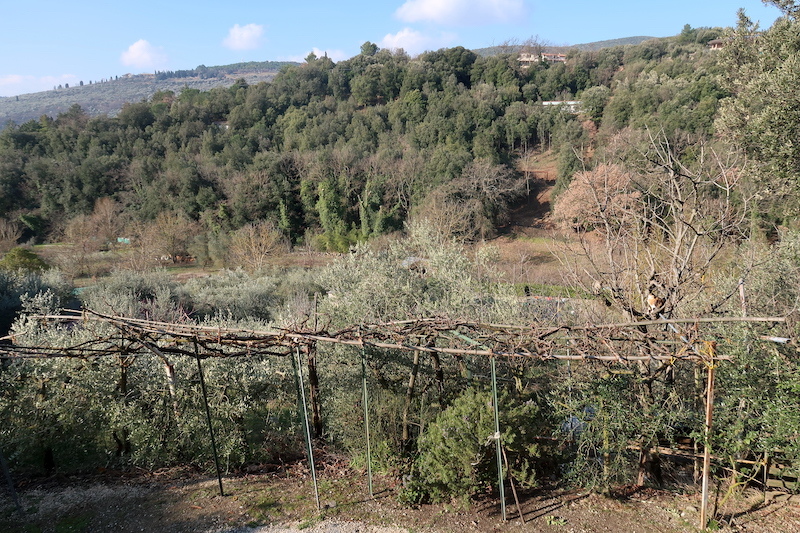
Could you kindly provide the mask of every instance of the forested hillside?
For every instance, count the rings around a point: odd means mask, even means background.
[[[314,448],[343,453],[354,471],[371,464],[395,481],[398,498],[407,504],[468,498],[504,486],[497,474],[524,490],[552,483],[609,490],[615,486],[672,485],[684,491],[698,480],[701,451],[729,488],[720,505],[739,487],[764,477],[775,463],[787,479],[800,473],[800,358],[797,351],[800,262],[800,180],[800,5],[780,0],[784,16],[762,32],[741,11],[736,29],[685,28],[675,37],[595,51],[569,51],[565,61],[519,63],[517,53],[482,57],[459,46],[411,57],[364,42],[360,54],[340,63],[310,55],[303,65],[285,67],[270,83],[157,93],[147,101],[128,103],[116,117],[90,117],[82,108],[8,127],[0,133],[0,246],[0,315],[9,334],[0,342],[0,443],[16,469],[45,473],[188,464],[211,468],[205,428],[213,427],[221,445],[213,450],[229,473],[257,463],[281,468]],[[552,219],[560,233],[542,241],[558,262],[560,298],[539,293],[536,279],[509,279],[496,270],[500,248],[490,241],[516,201],[530,194],[520,161],[557,160]],[[305,250],[336,251],[322,268],[284,269],[270,262],[275,256],[301,244]],[[155,267],[186,257],[231,268],[181,282]],[[108,248],[119,260],[112,272],[90,272],[82,258]],[[32,250],[35,242],[50,242],[70,260],[51,270]],[[298,393],[307,374],[312,422],[297,417]],[[74,298],[91,311],[69,318],[53,316]],[[75,292],[70,282],[81,275],[90,286]],[[674,462],[661,456],[685,443]],[[534,262],[521,248],[518,264]]]
[[[585,157],[615,130],[648,127],[710,135],[719,99],[727,94],[720,86],[718,54],[705,46],[720,31],[688,28],[679,37],[589,52],[571,51],[565,63],[540,62],[523,69],[514,55],[479,56],[463,48],[444,49],[413,58],[365,43],[359,56],[337,63],[311,55],[304,65],[286,67],[272,82],[250,85],[241,81],[228,88],[158,92],[146,102],[131,102],[115,117],[91,117],[77,105],[68,112],[5,128],[0,137],[2,212],[7,220],[25,224],[25,239],[59,240],[72,219],[91,214],[98,200],[111,198],[129,222],[150,222],[168,215],[200,223],[205,241],[254,221],[271,220],[295,243],[308,243],[324,249],[343,250],[353,243],[399,229],[409,216],[453,212],[452,231],[467,239],[488,235],[504,220],[506,204],[520,194],[522,182],[514,167],[517,157],[532,150],[552,149],[560,153],[559,172],[562,187],[576,169],[591,163]],[[582,99],[580,115],[558,106],[542,106],[542,101]],[[130,236],[134,230],[130,227],[118,230]]]
[[[212,67],[201,65],[196,68],[176,71],[158,71],[154,74],[112,76],[98,80],[81,80],[78,85],[54,86],[53,90],[0,98],[0,129],[10,122],[21,124],[30,120],[37,120],[43,115],[54,117],[60,113],[68,111],[72,105],[77,104],[90,116],[103,115],[115,116],[125,103],[139,102],[150,99],[157,91],[172,91],[179,92],[185,88],[208,90],[217,87],[228,87],[241,77],[251,83],[270,81],[283,66],[297,63],[268,61],[242,63]]]

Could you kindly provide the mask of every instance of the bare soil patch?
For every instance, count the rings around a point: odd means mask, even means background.
[[[224,496],[220,496],[217,479],[182,469],[123,476],[109,475],[25,482],[19,492],[25,515],[19,516],[5,488],[0,494],[0,532],[130,532],[153,531],[176,533],[191,532],[228,533],[309,531],[338,533],[425,531],[436,533],[499,531],[517,533],[528,531],[555,532],[681,532],[698,530],[699,494],[628,486],[611,497],[585,491],[539,490],[519,495],[524,524],[510,495],[507,504],[507,521],[503,522],[496,494],[485,494],[471,500],[410,508],[399,504],[396,498],[397,485],[391,478],[376,478],[374,498],[369,498],[365,476],[348,471],[324,472],[319,481],[321,509],[317,511],[312,483],[304,468],[296,466],[285,471],[223,478]],[[732,500],[718,516],[722,531],[773,532],[800,531],[800,504],[787,495],[779,495],[764,503],[762,492],[747,490]]]

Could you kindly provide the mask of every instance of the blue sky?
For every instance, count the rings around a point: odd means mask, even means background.
[[[302,61],[312,50],[319,55],[326,53],[337,62],[357,54],[361,44],[368,40],[384,48],[403,48],[413,56],[424,51],[460,45],[469,48],[480,48],[512,41],[521,42],[534,37],[550,45],[575,44],[640,35],[660,37],[678,34],[686,23],[694,27],[735,25],[737,8],[741,8],[764,28],[769,27],[780,12],[758,0],[587,1],[499,0],[389,0],[369,1],[213,0],[146,0],[112,2],[95,0],[0,0],[0,97],[51,89],[57,84],[76,84],[124,74],[193,68],[203,63],[208,66],[247,61],[282,60]]]

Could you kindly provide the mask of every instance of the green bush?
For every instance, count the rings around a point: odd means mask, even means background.
[[[48,264],[36,254],[28,249],[21,247],[15,247],[5,254],[0,261],[0,269],[8,271],[16,271],[20,270],[30,272],[40,272],[48,268]]]
[[[484,487],[497,482],[496,451],[494,438],[494,417],[490,392],[471,388],[463,393],[428,426],[420,437],[418,445],[419,451],[411,481],[407,485],[401,498],[410,503],[419,503],[424,500],[441,501],[455,497],[474,494]],[[505,394],[500,401],[500,416],[501,440],[513,476],[516,482],[525,487],[535,486],[536,479],[534,466],[540,455],[540,450],[534,439],[542,425],[539,406],[533,401],[523,401]]]

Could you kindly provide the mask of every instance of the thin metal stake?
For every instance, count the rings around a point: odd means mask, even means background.
[[[494,410],[495,432],[494,437],[496,445],[496,450],[498,474],[499,491],[500,495],[502,517],[505,522],[506,518],[506,507],[504,485],[503,464],[501,442],[501,436],[499,422],[499,409],[497,389],[496,366],[496,359],[493,355],[491,358],[491,371],[492,389]]]
[[[197,344],[194,345],[201,388],[203,396],[207,421],[211,443],[215,464],[219,487],[220,496],[224,496],[220,465],[218,455],[212,423],[207,393],[202,366]]]
[[[524,525],[526,522],[521,507],[514,481],[507,455],[504,448],[502,451],[507,470],[508,476],[519,515],[522,522]]]
[[[19,499],[13,483],[8,465],[2,451],[0,451],[0,465],[4,473],[12,499],[20,515],[25,515]]]
[[[364,423],[366,444],[368,481],[369,493],[370,497],[374,498],[373,488],[372,465],[370,434],[369,411],[367,382],[366,365],[366,353],[363,345],[361,350],[362,378],[363,401],[364,417]]]
[[[296,372],[298,389],[301,401],[301,408],[308,458],[314,487],[317,510],[321,509],[313,451],[311,434],[307,411],[304,382],[302,374],[302,368],[300,356],[300,348],[298,345],[295,350],[296,362]]]

